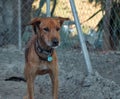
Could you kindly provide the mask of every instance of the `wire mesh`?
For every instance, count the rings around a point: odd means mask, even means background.
[[[102,0],[98,0],[99,2],[97,2],[93,0],[75,0],[76,8],[78,12],[79,19],[81,20],[81,25],[83,33],[84,31],[84,35],[87,45],[88,49],[99,49],[106,50],[104,49],[111,50],[120,50],[120,9],[119,11],[120,6],[120,2],[116,0],[113,0],[112,3],[106,3],[100,2]],[[1,0],[0,3],[0,29],[1,27],[0,34],[0,46],[5,46],[11,44],[18,46],[19,42],[18,34],[19,30],[18,19],[18,14],[20,10],[21,12],[21,26],[22,46],[23,46],[31,35],[31,31],[32,31],[30,27],[24,26],[34,17],[45,17],[47,12],[46,11],[46,0],[21,0],[21,8],[19,11],[17,4],[19,5],[17,0]],[[63,17],[68,17],[72,20],[63,24],[61,31],[61,47],[66,48],[80,48],[80,46],[78,38],[78,33],[77,33],[70,5],[69,0],[50,0],[50,8],[52,17],[60,16]],[[108,15],[107,11],[108,12],[110,13]]]

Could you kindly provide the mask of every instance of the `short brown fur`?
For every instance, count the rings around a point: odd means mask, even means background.
[[[53,98],[54,99],[58,99],[58,61],[57,57],[56,52],[54,49],[52,55],[53,60],[51,62],[47,61],[45,61],[39,58],[39,57],[35,51],[35,44],[36,40],[39,40],[40,44],[41,47],[48,50],[50,49],[56,47],[56,46],[53,47],[53,42],[52,42],[54,38],[57,39],[58,42],[60,42],[60,36],[58,32],[59,32],[59,29],[65,20],[70,20],[67,18],[63,18],[59,17],[57,18],[36,18],[31,21],[28,25],[32,25],[35,33],[30,40],[27,45],[25,52],[25,68],[24,70],[25,76],[27,83],[27,95],[23,98],[26,99],[34,99],[34,81],[36,76],[39,75],[49,74],[50,77],[52,82]],[[43,55],[40,53],[41,56],[45,56]]]

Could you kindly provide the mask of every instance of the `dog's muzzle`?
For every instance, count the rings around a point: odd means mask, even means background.
[[[53,38],[55,39],[52,39],[52,47],[55,47],[59,45],[59,40],[57,38]]]

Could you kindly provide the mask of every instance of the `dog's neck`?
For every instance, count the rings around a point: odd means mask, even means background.
[[[52,57],[53,51],[54,49],[49,47],[42,43],[40,42],[44,42],[39,39],[36,39],[35,44],[35,51],[37,55],[38,55],[41,60],[47,61],[51,62],[52,61]]]

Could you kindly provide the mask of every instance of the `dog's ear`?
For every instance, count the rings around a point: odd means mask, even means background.
[[[33,29],[35,34],[37,34],[37,32],[39,28],[40,22],[41,24],[40,18],[35,18],[31,20],[27,25],[32,25]]]
[[[64,22],[65,21],[71,20],[69,18],[57,17],[58,20],[60,24],[61,27]]]
[[[31,25],[40,24],[41,23],[40,18],[34,18],[26,25]]]

